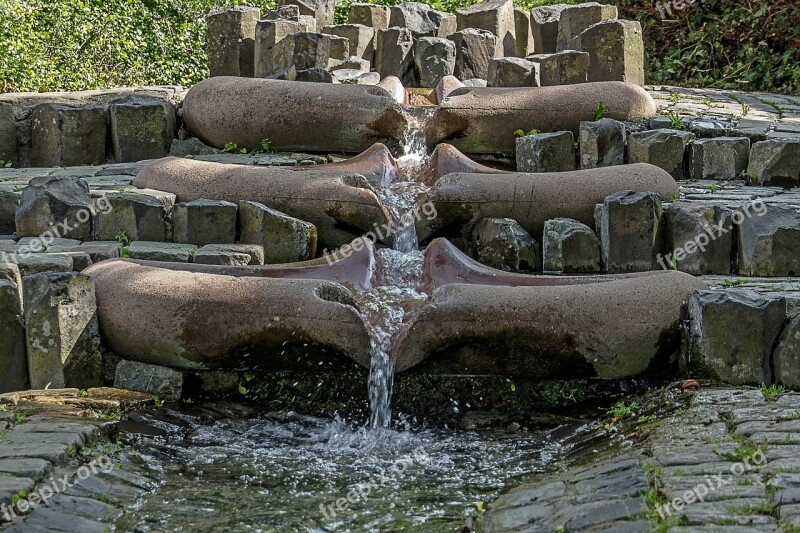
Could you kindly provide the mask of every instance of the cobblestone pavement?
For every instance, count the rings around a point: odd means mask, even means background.
[[[800,531],[800,394],[782,394],[770,401],[757,389],[718,389],[692,393],[689,408],[677,410],[664,420],[644,424],[640,430],[646,436],[641,440],[595,456],[592,467],[578,466],[511,490],[490,505],[485,518],[486,531],[552,532],[557,531],[669,531],[673,532],[712,531],[724,533],[751,532]]]
[[[656,102],[660,113],[664,115],[671,113],[679,117],[686,123],[693,122],[689,128],[704,136],[739,135],[749,137],[754,141],[776,138],[800,138],[800,96],[782,95],[768,93],[748,92],[708,89],[697,89],[663,86],[645,86]],[[669,127],[669,121],[665,121],[665,127]]]

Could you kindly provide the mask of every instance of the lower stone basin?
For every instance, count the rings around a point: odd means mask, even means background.
[[[341,365],[349,358],[368,368],[370,359],[370,337],[348,289],[336,283],[318,280],[255,278],[178,271],[116,260],[96,264],[83,272],[94,280],[100,329],[104,344],[114,353],[126,359],[183,369],[238,368],[245,362],[273,370],[308,368],[320,369],[320,364]]]

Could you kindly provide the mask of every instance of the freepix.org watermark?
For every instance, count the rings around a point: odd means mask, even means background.
[[[346,496],[338,499],[334,502],[329,504],[320,503],[320,509],[326,520],[330,521],[335,519],[338,513],[342,514],[348,511],[351,505],[361,502],[366,502],[370,494],[374,491],[389,484],[392,480],[402,476],[413,464],[426,464],[430,462],[430,456],[422,446],[416,448],[408,455],[397,460],[390,468],[392,477],[387,476],[385,469],[372,475],[367,482],[358,484],[348,492]]]
[[[27,245],[23,245],[13,252],[0,252],[0,262],[12,263],[16,264],[22,259],[28,258],[31,254],[43,252],[58,238],[61,238],[76,228],[78,224],[85,224],[90,222],[98,213],[109,214],[113,209],[112,204],[104,197],[100,197],[92,202],[91,207],[78,210],[74,216],[74,220],[65,220],[51,225],[49,229],[42,233],[37,238]]]
[[[718,224],[708,224],[704,225],[705,232],[699,234],[693,239],[676,248],[665,256],[659,253],[656,258],[662,269],[669,270],[691,255],[699,251],[704,252],[710,243],[730,232],[734,225],[739,225],[747,218],[764,216],[768,210],[762,199],[757,199],[731,212],[730,222],[724,221]]]
[[[373,230],[332,252],[327,249],[323,249],[323,255],[329,264],[351,256],[355,252],[362,250],[367,244],[367,239],[374,244],[378,240],[383,240],[391,236],[396,235],[409,226],[422,219],[423,215],[429,221],[434,220],[438,215],[435,205],[431,202],[426,202],[416,207],[401,217],[399,221],[392,220],[384,224],[374,224]]]
[[[664,504],[657,509],[661,519],[665,520],[673,514],[673,511],[681,512],[686,506],[696,502],[703,502],[709,495],[722,487],[730,484],[734,480],[730,477],[726,478],[724,472],[723,474],[706,476],[704,482],[698,484],[694,487],[684,492],[681,496],[673,498],[670,502]],[[730,476],[737,477],[744,475],[746,473],[757,469],[766,462],[766,458],[762,450],[758,449],[750,456],[745,458],[740,462],[735,463],[730,467],[729,472]]]
[[[706,0],[659,0],[655,2],[654,7],[662,20],[666,20],[669,17],[673,17],[677,13],[686,9],[692,8],[696,4],[700,4],[705,3]]]
[[[20,497],[11,507],[4,503],[0,507],[0,512],[5,521],[12,521],[21,514],[25,514],[40,506],[46,506],[51,498],[58,494],[65,492],[77,482],[85,480],[99,472],[108,473],[115,469],[111,459],[106,455],[102,455],[77,469],[76,477],[70,482],[68,474],[60,478],[51,477],[50,481],[25,497]]]

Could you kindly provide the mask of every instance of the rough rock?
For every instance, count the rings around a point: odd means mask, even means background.
[[[101,105],[89,104],[78,106],[49,103],[36,106],[32,114],[31,150],[30,157],[32,166],[41,167],[51,167],[85,165],[100,165],[106,161],[106,142],[107,130],[106,117],[107,109]]]
[[[114,384],[116,388],[143,392],[154,395],[163,401],[175,401],[180,400],[183,388],[184,378],[181,372],[166,367],[122,359],[116,366]]]
[[[50,272],[60,272],[67,273],[75,270],[75,264],[72,256],[65,254],[54,254],[31,253],[15,255],[15,261],[18,266],[23,277]]]
[[[661,252],[661,229],[662,207],[658,194],[650,192],[621,191],[610,195],[597,207],[595,223],[601,244],[601,255],[604,268],[608,273],[649,271],[656,268],[656,256]]]
[[[415,86],[415,81],[413,65],[414,55],[414,39],[411,30],[405,28],[391,27],[387,29],[378,30],[375,57],[375,69],[382,77],[395,76],[401,80],[404,85]]]
[[[177,119],[175,106],[167,100],[132,95],[109,106],[111,144],[115,160],[119,162],[132,162],[163,157],[168,155],[172,141],[176,134],[176,123]]]
[[[511,219],[487,218],[477,223],[472,233],[472,243],[479,261],[484,264],[500,270],[515,272],[522,270],[529,271],[541,271],[541,256],[539,246],[535,239],[515,221]]]
[[[253,149],[260,147],[262,140],[270,139],[273,150],[329,152],[358,152],[366,149],[376,142],[400,138],[407,125],[407,119],[400,106],[387,91],[371,86],[319,84],[300,84],[284,81],[221,77],[204,80],[191,88],[184,101],[184,119],[188,130],[208,144],[222,149],[227,142],[235,142],[238,146]],[[240,114],[242,108],[259,101],[273,102],[270,106],[250,107],[245,117]],[[219,94],[225,94],[226,98],[219,100]]]
[[[129,241],[141,240],[148,241],[168,241],[168,223],[171,219],[172,210],[175,203],[175,195],[159,191],[139,190],[126,192],[109,192],[103,197],[111,209],[98,213],[96,219],[96,230],[98,239],[107,241],[118,240],[122,231]]]
[[[612,5],[604,5],[594,2],[589,2],[570,6],[564,6],[558,14],[558,30],[556,42],[556,51],[568,49],[583,50],[583,48],[576,47],[571,44],[574,38],[578,36],[587,29],[593,25],[608,20],[613,20],[617,18],[617,7]]]
[[[588,80],[592,82],[601,81],[623,81],[638,85],[644,85],[644,46],[641,26],[638,21],[618,20],[610,20],[592,25],[572,40],[567,48],[587,52],[589,56]],[[562,12],[562,22],[564,16]]]
[[[0,263],[0,392],[9,392],[27,389],[28,380],[25,330],[22,321],[22,287],[20,273],[15,265]]]
[[[514,8],[515,30],[515,35],[516,51],[515,55],[518,57],[525,57],[531,54],[535,53],[535,47],[531,24],[531,12],[520,8]]]
[[[236,204],[228,201],[199,199],[194,201],[177,203],[173,209],[173,242],[202,246],[208,244],[231,244],[235,242],[236,234],[238,208]]]
[[[623,121],[646,117],[655,113],[657,107],[649,94],[640,87],[620,82],[602,82],[561,86],[528,88],[463,88],[452,94],[437,108],[429,130],[428,144],[432,145],[445,139],[459,149],[467,153],[513,153],[515,146],[514,130],[550,132],[568,130],[577,135],[581,121],[591,121],[600,100],[606,103],[605,117]],[[485,109],[492,109],[493,113],[486,113]],[[569,106],[562,105],[564,101],[570,102]]]
[[[294,218],[269,208],[259,202],[243,201],[239,203],[239,225],[240,241],[244,243],[261,245],[264,249],[264,260],[265,264],[287,263],[301,261],[313,258],[316,254],[317,242],[317,230],[313,224]]]
[[[15,116],[13,107],[10,103],[0,102],[0,161],[11,162],[13,166],[19,166],[19,155]]]
[[[17,208],[15,218],[17,233],[20,237],[48,235],[54,237],[72,238],[80,240],[90,240],[92,232],[92,212],[93,206],[87,183],[77,178],[47,176],[33,178],[22,192],[20,204]]]
[[[553,133],[540,133],[518,137],[516,141],[516,156],[517,170],[521,172],[563,172],[576,170],[576,158],[574,137],[571,132],[557,132]]]
[[[525,59],[513,57],[493,59],[489,66],[487,82],[487,87],[539,87],[539,65],[531,61]]]
[[[515,35],[515,25],[514,8],[512,0],[485,0],[470,6],[456,9],[457,27],[459,31],[468,28],[475,28],[489,31],[497,37],[495,57],[514,56],[516,52]]]
[[[332,54],[332,40],[331,36],[318,33],[313,33],[303,32],[301,33],[293,34],[291,38],[293,45],[292,64],[296,70],[315,69],[313,68],[328,69],[330,58],[339,59],[344,59],[341,57],[334,57]]]
[[[348,18],[348,24],[359,24],[374,28],[376,30],[381,29],[385,29],[389,27],[389,6],[377,5],[365,3],[354,3],[349,5]]]
[[[793,389],[800,387],[800,315],[798,315],[785,327],[774,352],[774,359],[775,381],[780,384]]]
[[[16,232],[15,215],[20,195],[16,192],[0,190],[0,234],[7,235],[12,235]]]
[[[361,24],[342,24],[338,25],[326,26],[322,29],[322,33],[339,36],[348,39],[349,45],[349,56],[354,56],[366,60],[371,64],[374,60],[375,49],[376,31],[373,27],[366,26]],[[367,66],[367,72],[370,66]]]
[[[136,241],[132,243],[124,249],[125,256],[137,260],[145,260],[165,262],[184,263],[189,263],[192,259],[193,255],[197,249],[196,245],[167,243],[159,242]]]
[[[490,64],[495,55],[497,37],[489,31],[473,28],[466,28],[447,37],[456,44],[456,60],[454,70],[454,76],[460,80],[464,80],[476,78],[481,79],[487,79]]]
[[[426,37],[437,37],[444,38],[456,31],[456,17],[451,14],[435,10],[427,4],[416,2],[404,2],[390,7],[389,27],[399,27],[409,29],[415,38]]]
[[[193,263],[198,264],[225,265],[232,266],[255,265],[264,265],[265,259],[265,252],[263,246],[255,244],[211,244],[204,246],[195,252],[193,258]]]
[[[625,160],[626,132],[624,124],[616,120],[604,118],[594,122],[581,122],[579,134],[580,164],[580,169],[586,169],[624,164]]]
[[[254,7],[237,6],[222,10],[214,10],[206,17],[209,70],[211,76],[235,76],[252,77],[254,73],[254,54],[255,32],[256,26],[260,18],[260,9]]]
[[[586,225],[574,220],[565,218],[557,218],[545,222],[542,245],[543,253],[543,269],[547,272],[576,273],[599,273],[601,269],[600,256],[600,243],[594,231]]]
[[[737,138],[721,137],[723,138],[697,139],[689,145],[688,173],[690,179],[699,180],[731,180],[738,179],[747,170],[750,150],[750,139],[745,137]]]
[[[565,85],[588,82],[589,53],[585,52],[572,50],[565,50],[560,52],[551,54],[540,54],[527,56],[526,59],[539,64],[539,74],[541,86]]]
[[[691,298],[689,310],[691,318],[690,333],[690,365],[697,376],[709,377],[734,385],[773,383],[773,379],[770,367],[770,357],[773,345],[783,329],[786,311],[785,298],[765,296],[749,289],[734,288],[722,291],[700,291]]]
[[[290,66],[294,52],[291,35],[306,31],[301,23],[287,20],[263,20],[258,22],[255,34],[254,69],[254,77],[259,78],[270,76]]]
[[[557,44],[559,21],[561,13],[568,5],[563,4],[556,4],[536,7],[531,10],[531,19],[532,31],[536,54],[550,54],[557,52]]]
[[[443,101],[452,91],[465,86],[454,76],[444,76],[436,86],[434,92],[437,104]]]
[[[800,256],[797,252],[800,248],[800,214],[795,208],[779,205],[766,205],[762,203],[754,202],[743,205],[734,221],[738,226],[739,273],[748,276],[795,276],[800,274]]]
[[[335,7],[335,0],[279,0],[279,5],[297,5],[301,16],[313,17],[316,23],[316,28],[321,28],[327,25],[333,24]]]
[[[800,183],[800,167],[797,163],[800,159],[800,139],[770,139],[765,141],[754,143],[751,148],[747,172],[750,182],[755,183],[783,187],[797,187]]]
[[[695,136],[690,132],[668,129],[659,129],[632,133],[628,136],[627,157],[629,163],[650,163],[667,171],[677,180],[685,179],[684,167],[686,147],[694,140]]]
[[[455,44],[448,39],[432,37],[422,37],[416,40],[414,62],[417,78],[421,87],[432,88],[436,87],[444,77],[451,76],[454,72],[456,53]]]
[[[731,262],[733,238],[731,215],[732,211],[726,207],[719,205],[684,202],[675,202],[665,207],[665,231],[666,255],[662,260],[659,256],[659,265],[666,269],[675,267],[679,270],[693,275],[716,274],[725,275],[731,273]]]
[[[28,367],[31,388],[35,389],[72,387],[85,389],[102,385],[102,360],[98,331],[96,297],[92,279],[82,274],[68,273],[45,273],[26,277],[23,282],[25,307],[24,316],[27,339]],[[125,305],[124,297],[119,303]]]
[[[276,370],[320,369],[319,363],[334,365],[350,359],[369,367],[370,340],[363,321],[348,290],[339,284],[317,280],[296,280],[227,276],[174,271],[138,265],[122,261],[109,261],[92,267],[85,272],[94,280],[97,289],[98,315],[105,344],[115,353],[127,359],[176,368],[202,369],[223,368],[241,364],[245,354],[257,355],[260,368]],[[162,290],[162,286],[170,287],[169,291]]]
[[[580,171],[538,174],[526,173],[508,173],[501,176],[455,171],[439,179],[428,193],[426,200],[434,204],[438,216],[430,221],[423,217],[417,224],[417,232],[421,241],[443,234],[468,237],[477,221],[484,218],[512,218],[532,235],[542,235],[545,221],[560,217],[571,218],[593,227],[595,206],[612,193],[628,190],[657,193],[663,200],[677,194],[678,186],[666,172],[651,165],[637,164]]]

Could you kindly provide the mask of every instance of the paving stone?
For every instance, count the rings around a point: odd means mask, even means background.
[[[750,209],[750,216],[740,216],[741,222],[738,226],[739,274],[749,276],[794,276],[800,274],[800,256],[797,252],[800,248],[800,213],[793,207],[767,204],[765,209]],[[764,204],[752,203],[757,208],[764,208]],[[742,210],[743,214],[747,215],[746,211]]]
[[[225,260],[224,254],[232,254],[235,256],[241,255],[246,256],[246,260],[245,265],[263,265],[265,259],[264,246],[253,244],[211,244],[203,247],[196,252],[194,258],[194,263],[217,264],[229,264]],[[217,259],[215,254],[219,255],[219,260],[224,262],[212,262]]]
[[[600,243],[594,231],[586,225],[574,220],[562,218],[545,221],[542,244],[543,254],[543,269],[548,272],[579,273],[595,273],[600,272]]]
[[[733,288],[726,291],[697,291],[690,300],[689,313],[691,317],[690,336],[690,360],[696,375],[709,377],[734,385],[772,383],[773,378],[769,360],[772,348],[783,327],[786,311],[785,299],[765,297],[749,289]]]
[[[692,133],[670,129],[659,129],[640,132],[634,132],[627,136],[627,158],[629,163],[649,163],[665,170],[676,180],[681,180],[685,179],[684,165],[686,148],[695,138]]]
[[[239,230],[241,243],[261,245],[264,250],[264,263],[270,264],[300,261],[312,258],[316,255],[317,239],[316,227],[312,224],[289,216],[271,209],[260,203],[247,201],[239,203]]]
[[[108,193],[103,197],[109,207],[106,211],[98,213],[96,219],[96,231],[98,240],[112,241],[119,238],[121,232],[131,241],[141,240],[158,242],[168,240],[168,224],[176,198],[174,194],[143,189],[135,192]]]
[[[605,522],[610,522],[618,520],[624,520],[644,512],[647,506],[645,499],[641,497],[627,499],[596,502],[571,507],[568,514],[564,518],[566,519],[564,525],[568,531],[578,531]]]
[[[513,57],[494,58],[489,65],[487,82],[487,86],[492,87],[539,87],[539,64],[525,59]]]
[[[621,122],[611,119],[601,119],[593,122],[581,121],[579,131],[580,169],[586,169],[624,164],[625,155],[626,135],[625,126]]]
[[[747,170],[750,148],[750,142],[748,138],[713,138],[711,139],[698,139],[689,145],[688,173],[691,179],[700,180],[705,179],[728,180],[737,179]]]
[[[255,30],[260,17],[260,9],[254,7],[236,6],[223,10],[214,10],[206,16],[207,29],[208,64],[211,76],[231,76],[254,77],[254,62]]]
[[[66,447],[55,447],[51,444],[34,443],[25,445],[7,444],[0,447],[0,460],[14,460],[22,458],[37,458],[45,460],[50,463],[59,464],[63,463],[67,459]]]
[[[759,498],[738,498],[740,499],[725,500],[717,502],[699,502],[688,505],[680,511],[676,512],[677,516],[684,517],[688,525],[707,525],[711,524],[734,525],[766,525],[775,523],[774,518],[768,516],[756,514],[746,514],[739,511],[749,507],[762,505],[766,500]]]
[[[67,251],[59,249],[59,247],[51,247],[46,250],[46,254],[53,256],[69,256],[72,260],[73,270],[79,272],[87,268],[93,264],[93,261],[88,253],[79,250]]]
[[[798,162],[800,158],[800,139],[783,140],[773,139],[752,144],[747,172],[750,182],[762,185],[774,185],[784,187],[797,187],[800,183],[800,166]]]
[[[200,248],[194,255],[193,262],[197,264],[223,265],[228,266],[244,266],[250,263],[251,257],[249,254],[238,252],[222,250],[207,250]]]
[[[107,134],[106,115],[106,107],[99,105],[74,106],[52,103],[46,103],[37,107],[32,114],[31,149],[30,153],[31,165],[39,167],[52,167],[81,165],[85,164],[96,165],[102,164],[106,158],[106,138]]]
[[[133,259],[168,262],[187,263],[191,262],[193,254],[199,248],[195,245],[166,243],[158,242],[136,241],[123,249],[123,255]]]
[[[176,401],[181,398],[183,383],[183,374],[176,370],[161,366],[126,360],[121,360],[116,367],[114,387],[153,394],[166,401]]]
[[[456,46],[456,59],[454,69],[454,76],[461,81],[473,79],[481,79],[485,80],[488,78],[489,66],[495,56],[497,37],[489,31],[472,28],[468,28],[457,32],[448,37]]]
[[[503,218],[484,218],[475,225],[472,234],[472,243],[476,251],[477,259],[482,263],[497,269],[506,271],[519,272],[520,270],[541,271],[541,256],[537,241],[532,237],[513,219]]]
[[[136,487],[107,476],[94,475],[82,480],[78,479],[75,484],[66,491],[65,494],[74,496],[91,497],[95,498],[100,497],[107,498],[123,506],[129,506],[134,504],[139,498],[142,491]]]
[[[731,260],[733,240],[731,210],[723,206],[711,204],[699,204],[679,201],[669,205],[664,209],[666,254],[664,258],[657,257],[660,266],[665,269],[675,267],[679,270],[695,275],[710,274],[729,274],[732,269]]]
[[[571,171],[576,169],[576,161],[575,144],[573,134],[568,131],[549,133],[540,133],[518,137],[516,141],[516,155],[517,171],[522,172],[556,172]]]
[[[580,50],[589,54],[588,82],[615,81],[621,81],[639,85],[644,85],[644,45],[641,25],[638,21],[620,20],[608,20],[590,26],[571,41],[564,49]],[[561,18],[563,24],[566,9]]]
[[[29,478],[33,480],[40,480],[52,471],[52,464],[44,459],[30,458],[17,458],[13,459],[4,459],[0,460],[0,473],[18,477]]]
[[[79,531],[83,533],[104,533],[110,530],[106,524],[87,518],[54,510],[49,509],[45,507],[39,507],[25,519],[25,527],[38,526],[45,528],[52,531],[59,531],[73,533]]]
[[[237,216],[238,206],[234,203],[221,200],[197,200],[190,202],[176,204],[173,209],[173,240],[177,243],[189,243],[201,246],[208,244],[234,244],[236,237]]]
[[[56,512],[77,516],[92,520],[97,520],[107,523],[111,522],[119,516],[123,512],[119,508],[92,498],[77,497],[64,494],[58,494],[48,501],[48,508]]]
[[[635,272],[647,271],[656,268],[656,259],[660,246],[662,206],[658,194],[627,191],[624,191],[607,196],[602,204],[598,204],[595,211],[595,225],[600,240],[603,268],[610,273]]]
[[[516,54],[514,8],[512,0],[485,0],[478,3],[456,9],[457,27],[459,31],[469,28],[474,28],[488,31],[497,37],[496,46],[494,57],[512,57]]]
[[[39,274],[56,272],[67,273],[74,271],[74,261],[71,256],[64,254],[20,254],[15,257],[15,261],[18,266],[23,277],[27,277]]]
[[[177,118],[175,106],[167,100],[136,95],[131,95],[122,100],[112,103],[109,108],[111,144],[115,160],[119,162],[129,162],[160,158],[168,155],[173,138],[175,138]]]

